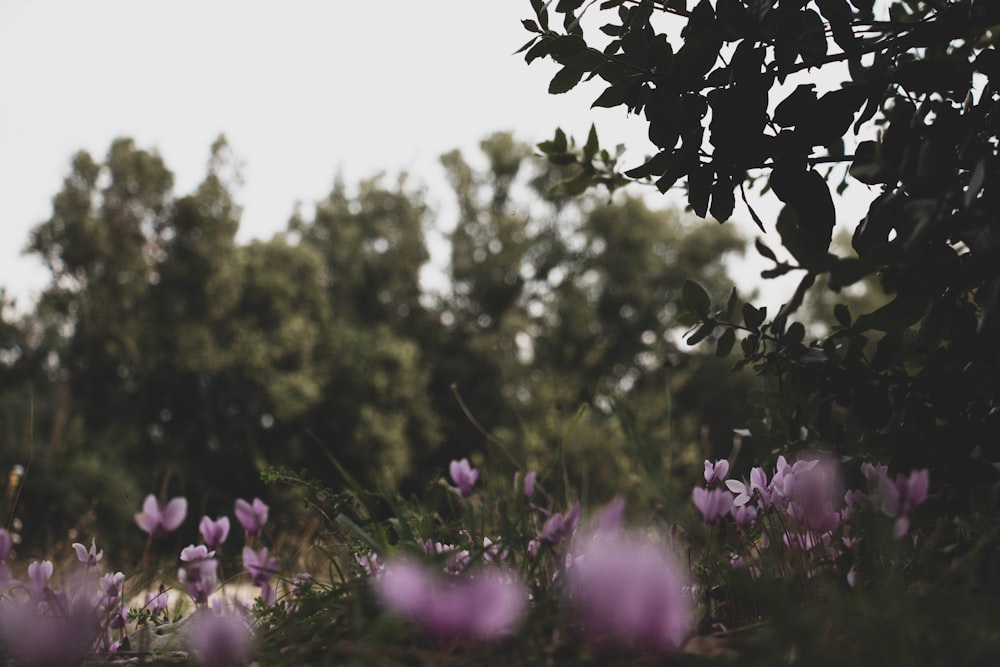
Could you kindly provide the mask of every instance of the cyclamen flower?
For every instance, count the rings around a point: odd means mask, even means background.
[[[252,659],[253,633],[247,621],[239,616],[228,612],[218,614],[205,610],[194,613],[191,619],[193,623],[188,639],[191,651],[200,664],[209,667],[234,667],[248,665]]]
[[[31,582],[29,590],[33,597],[41,597],[48,589],[48,582],[51,578],[53,573],[53,565],[51,561],[47,560],[43,561],[34,561],[27,567],[27,572]]]
[[[103,550],[98,552],[96,549],[96,542],[93,538],[89,551],[82,543],[76,543],[72,544],[79,561],[88,567],[94,567],[103,557]]]
[[[706,524],[715,525],[728,513],[733,506],[734,502],[732,494],[721,489],[709,489],[695,488],[692,495],[694,503],[701,513]]]
[[[224,516],[219,518],[214,521],[207,516],[203,516],[199,525],[199,531],[203,540],[209,549],[218,549],[227,539],[230,528],[230,522],[228,517]]]
[[[640,534],[617,531],[609,535],[601,533],[578,542],[573,566],[566,572],[569,601],[589,636],[647,650],[666,651],[678,649],[692,630],[694,614],[692,599],[685,591],[686,583],[682,569],[663,546]]]
[[[534,492],[535,485],[537,476],[537,472],[532,470],[525,475],[522,486],[520,478],[520,472],[515,472],[514,477],[513,484],[515,491],[519,490],[523,492],[525,498],[530,499]]]
[[[263,501],[255,497],[251,503],[241,499],[237,499],[235,505],[235,513],[238,520],[245,530],[248,537],[254,537],[258,535],[268,520],[269,508]]]
[[[566,515],[552,514],[545,523],[540,538],[543,541],[555,544],[572,535],[578,523],[581,510],[581,506],[578,501]]]
[[[707,486],[712,487],[723,482],[727,476],[730,467],[728,460],[720,460],[713,463],[707,460],[704,463],[704,478]]]
[[[897,475],[895,482],[891,481],[887,475],[880,479],[880,486],[883,498],[882,510],[886,515],[897,518],[894,525],[894,533],[897,538],[902,537],[909,530],[912,512],[927,499],[929,487],[929,472],[925,469],[911,472],[908,477],[901,474]]]
[[[458,461],[453,460],[450,464],[449,471],[451,478],[458,488],[463,498],[469,498],[472,494],[472,490],[478,478],[479,474],[478,470],[471,467],[467,458],[463,458],[462,460]]]
[[[483,569],[471,574],[445,577],[410,561],[400,560],[388,564],[384,572],[374,583],[376,596],[385,608],[404,619],[420,624],[431,634],[444,639],[469,639],[488,640],[510,635],[519,625],[527,603],[527,591],[515,573],[495,568]]]
[[[243,565],[251,575],[253,583],[261,587],[261,597],[265,605],[273,605],[276,599],[276,592],[269,582],[278,569],[278,560],[269,556],[267,547],[262,547],[259,551],[255,551],[249,547],[244,547],[243,552]]]
[[[151,494],[144,499],[142,512],[135,514],[135,520],[141,529],[157,539],[163,537],[180,526],[186,516],[187,502],[184,497],[176,497],[167,502],[161,509],[155,497]]]

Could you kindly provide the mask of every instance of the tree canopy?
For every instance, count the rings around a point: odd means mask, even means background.
[[[801,275],[796,293],[778,309],[743,303],[735,292],[729,301],[711,300],[693,283],[685,300],[693,343],[716,331],[720,345],[740,344],[744,360],[769,382],[748,430],[777,450],[820,445],[857,458],[889,459],[902,469],[929,465],[938,481],[956,483],[957,498],[979,483],[995,483],[1000,452],[1000,385],[998,378],[1000,283],[997,119],[1000,115],[1000,55],[997,50],[1000,4],[967,0],[813,0],[625,1],[531,0],[532,17],[523,24],[533,35],[523,50],[528,63],[548,56],[560,65],[548,91],[561,94],[587,78],[607,84],[593,104],[643,116],[657,154],[620,170],[617,155],[600,148],[595,131],[581,147],[560,131],[538,147],[550,160],[572,170],[566,182],[579,191],[597,183],[613,188],[630,181],[649,182],[662,192],[683,184],[691,211],[724,222],[732,216],[737,195],[770,190],[784,205],[776,220],[763,220],[751,206],[748,211],[766,237],[756,242],[759,253],[774,264],[763,276]],[[833,330],[813,341],[795,315],[819,277],[834,293],[865,279],[887,295],[880,307],[856,313],[834,297]],[[840,257],[830,251],[836,219],[834,197],[849,188],[850,197],[866,189],[874,195],[866,216],[854,224],[850,253]],[[784,260],[770,248],[778,242],[790,257]]]

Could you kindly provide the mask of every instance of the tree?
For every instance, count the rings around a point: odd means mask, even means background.
[[[548,90],[558,94],[587,77],[598,77],[608,84],[594,104],[643,114],[658,154],[622,173],[594,136],[578,148],[560,132],[539,147],[555,162],[574,165],[574,181],[615,186],[630,179],[648,181],[664,192],[683,180],[692,211],[724,222],[733,214],[736,193],[761,183],[785,204],[774,226],[792,260],[780,262],[762,240],[757,249],[776,264],[765,276],[801,273],[798,291],[776,312],[735,301],[715,309],[702,291],[692,288],[686,301],[697,340],[722,327],[727,346],[739,331],[744,360],[772,385],[749,430],[775,447],[796,449],[818,442],[847,456],[882,459],[901,469],[929,466],[937,483],[958,482],[957,503],[979,482],[996,483],[1000,448],[1000,389],[997,334],[1000,303],[1000,242],[993,228],[998,211],[997,119],[1000,108],[1000,56],[995,47],[1000,5],[970,0],[903,0],[876,5],[872,0],[702,0],[698,3],[609,0],[598,5],[568,0],[554,6],[562,27],[550,26],[550,3],[532,0],[534,18],[524,24],[535,36],[524,46],[528,63],[547,55],[561,65]],[[806,341],[804,326],[791,319],[820,275],[834,291],[874,276],[891,300],[871,312],[854,313],[839,305],[834,312],[838,326],[824,338]],[[853,255],[838,258],[829,252],[835,221],[832,190],[840,183],[869,185],[878,194],[852,236]],[[843,83],[824,89],[815,82],[817,70],[843,74]],[[871,337],[881,336],[873,355],[864,352]],[[765,222],[750,211],[763,231]]]

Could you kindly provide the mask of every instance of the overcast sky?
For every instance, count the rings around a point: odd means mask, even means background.
[[[296,201],[310,203],[326,196],[338,171],[350,183],[380,170],[406,170],[431,187],[431,201],[443,205],[448,198],[436,157],[455,147],[472,152],[481,138],[496,130],[513,130],[522,139],[535,142],[549,137],[557,124],[583,139],[592,121],[597,123],[603,145],[627,144],[626,165],[636,165],[650,149],[641,119],[625,117],[623,110],[590,110],[590,103],[603,90],[597,81],[560,96],[547,95],[547,85],[557,66],[548,60],[529,65],[513,53],[530,37],[519,21],[530,16],[529,0],[287,0],[282,3],[235,0],[0,0],[0,284],[21,299],[38,293],[47,277],[37,261],[20,255],[32,227],[49,216],[51,198],[59,189],[72,153],[83,148],[100,160],[116,136],[131,136],[143,148],[157,148],[176,177],[176,193],[187,193],[203,178],[211,141],[223,132],[243,164],[244,187],[238,196],[244,210],[239,239],[267,238],[284,227]],[[751,235],[752,223],[737,221]]]

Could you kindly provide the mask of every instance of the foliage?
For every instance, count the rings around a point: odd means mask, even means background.
[[[596,139],[581,151],[560,133],[538,148],[557,164],[572,164],[604,185],[636,180],[651,182],[663,193],[684,181],[693,212],[725,222],[733,213],[737,193],[746,201],[748,187],[772,191],[785,205],[773,226],[789,259],[782,259],[761,239],[757,251],[775,265],[763,277],[797,273],[802,276],[792,298],[775,310],[740,300],[711,300],[693,285],[686,292],[691,344],[714,334],[722,352],[739,342],[744,359],[766,382],[748,430],[771,450],[795,450],[818,443],[847,457],[884,458],[900,469],[928,466],[960,510],[977,485],[996,485],[1000,437],[997,337],[998,273],[996,233],[998,74],[997,34],[1000,6],[975,1],[735,0],[684,2],[623,1],[546,3],[532,0],[533,18],[524,24],[534,35],[524,49],[527,62],[548,56],[560,65],[549,92],[561,93],[585,78],[602,79],[608,86],[593,104],[642,114],[659,153],[620,174],[615,163],[594,162]],[[859,313],[836,303],[834,330],[813,341],[795,315],[819,278],[836,293],[862,280],[876,281],[887,296],[885,304]],[[849,187],[853,195],[866,186],[876,192],[867,214],[854,230],[851,254],[841,257],[829,252],[836,219],[833,194]],[[749,212],[763,232],[765,224],[751,207]]]

